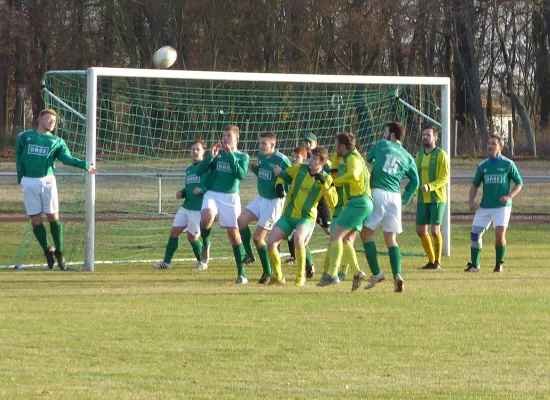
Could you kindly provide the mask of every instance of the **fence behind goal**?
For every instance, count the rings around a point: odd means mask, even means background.
[[[223,125],[230,123],[240,127],[240,148],[254,160],[258,157],[257,140],[259,134],[266,131],[276,132],[278,150],[289,155],[305,133],[315,133],[319,145],[334,151],[334,137],[337,132],[350,131],[356,135],[359,148],[363,154],[380,138],[388,121],[400,121],[408,128],[404,147],[414,155],[421,147],[421,127],[425,119],[402,103],[406,102],[438,122],[443,118],[441,110],[442,93],[441,86],[400,84],[397,77],[394,84],[366,84],[351,76],[348,83],[342,76],[335,83],[322,76],[300,76],[299,82],[288,78],[293,76],[277,75],[283,80],[264,80],[268,74],[187,73],[183,71],[165,71],[98,69],[97,88],[92,97],[96,103],[96,162],[99,173],[95,179],[95,262],[147,262],[161,259],[174,215],[181,203],[175,199],[175,192],[183,186],[184,179],[180,176],[190,161],[189,148],[191,141],[200,138],[209,146],[220,140]],[[51,71],[44,76],[45,105],[59,112],[56,134],[66,141],[74,156],[86,159],[87,104],[89,97],[86,71]],[[58,178],[67,260],[79,263],[84,260],[86,243],[85,204],[85,179],[81,171],[60,166],[58,171],[74,175]],[[256,196],[255,177],[250,171],[247,179],[241,183],[241,200],[243,207]],[[411,231],[400,243],[405,253],[422,254],[421,246]],[[224,233],[214,235],[213,257],[227,254],[228,243]],[[328,239],[321,229],[317,229],[311,243],[313,250],[325,248]],[[183,235],[175,258],[192,258],[192,253]],[[162,214],[156,200],[158,174],[162,174]],[[34,251],[20,251],[20,262],[29,263],[36,255]],[[230,79],[246,75],[246,80]]]

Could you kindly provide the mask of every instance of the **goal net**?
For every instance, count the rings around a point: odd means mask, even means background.
[[[61,218],[64,225],[65,255],[75,269],[81,268],[85,259],[88,271],[98,263],[153,262],[162,258],[174,215],[182,203],[174,195],[183,186],[185,169],[190,161],[189,148],[192,141],[201,137],[209,146],[220,140],[223,124],[238,124],[241,132],[239,148],[255,160],[258,155],[258,134],[270,130],[277,134],[277,149],[288,156],[306,132],[316,134],[319,144],[334,152],[334,137],[337,132],[350,131],[356,135],[359,149],[364,154],[381,136],[388,121],[401,121],[408,130],[403,145],[413,155],[421,149],[422,125],[430,121],[436,124],[449,119],[442,107],[448,78],[418,78],[258,74],[92,68],[87,71],[51,71],[44,76],[45,105],[58,111],[57,135],[65,140],[74,156],[96,161],[98,175],[92,178],[81,171],[59,165],[57,173],[61,204]],[[399,239],[404,254],[424,254],[414,230],[415,204],[405,209],[405,231]],[[21,263],[41,262],[32,234],[28,236],[18,256]],[[229,250],[224,230],[214,229],[212,252],[214,258],[223,258]],[[241,200],[243,207],[257,195],[255,176],[251,172],[241,184]],[[174,262],[181,265],[194,257],[182,234]],[[313,251],[326,248],[328,238],[321,229],[316,229],[311,244]],[[444,142],[449,130],[442,129]],[[286,252],[286,243],[280,250]],[[356,247],[361,249],[358,239]]]

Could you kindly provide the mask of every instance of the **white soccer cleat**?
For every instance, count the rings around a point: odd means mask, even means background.
[[[373,287],[379,282],[383,281],[385,278],[385,276],[383,272],[382,271],[377,275],[372,275],[368,283],[365,287],[365,289],[369,289]]]
[[[236,284],[245,285],[243,284],[248,284],[248,280],[247,277],[242,276],[238,276],[235,282]]]
[[[193,269],[194,270],[199,271],[203,271],[207,269],[208,269],[208,264],[200,261],[198,261],[196,265]]]
[[[158,263],[152,265],[153,268],[158,269],[172,269],[172,265],[168,263],[164,262],[166,261],[162,261]]]

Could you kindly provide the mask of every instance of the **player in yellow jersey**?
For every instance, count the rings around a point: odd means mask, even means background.
[[[268,238],[268,252],[273,270],[273,274],[270,284],[284,284],[285,280],[282,273],[280,256],[277,247],[280,242],[286,238],[294,231],[294,239],[298,274],[296,278],[296,286],[303,286],[306,280],[305,259],[305,245],[315,223],[318,201],[324,197],[329,207],[334,207],[337,202],[337,195],[330,175],[322,170],[328,159],[328,152],[325,148],[319,147],[312,150],[312,156],[308,165],[304,164],[298,164],[290,167],[283,171],[278,166],[273,169],[274,174],[279,177],[278,183],[286,182],[290,184],[282,216],[275,225]]]
[[[419,183],[416,219],[416,233],[420,238],[428,259],[428,263],[420,269],[427,270],[437,270],[441,268],[442,238],[440,227],[442,222],[447,200],[446,187],[449,181],[449,168],[448,157],[445,151],[436,145],[438,137],[438,131],[432,127],[426,127],[422,134],[422,141],[424,149],[418,152],[416,156],[416,163],[419,174]],[[428,225],[431,225],[431,238],[428,232]]]
[[[353,243],[358,231],[362,229],[363,223],[373,210],[372,198],[370,197],[369,174],[364,161],[355,146],[355,136],[350,133],[341,133],[336,136],[335,140],[336,154],[344,160],[343,173],[334,179],[334,186],[342,186],[347,202],[336,220],[332,223],[330,239],[330,267],[328,273],[323,276],[317,286],[324,286],[339,283],[339,279],[337,275],[341,265],[342,258],[345,253],[350,260],[350,265],[354,273],[352,291],[356,290],[367,275],[359,268]]]

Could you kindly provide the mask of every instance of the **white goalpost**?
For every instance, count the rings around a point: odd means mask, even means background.
[[[288,74],[272,74],[225,72],[211,72],[189,71],[134,69],[102,68],[89,68],[87,72],[86,151],[87,159],[96,164],[97,123],[98,91],[98,77],[112,77],[190,80],[229,81],[272,82],[302,83],[380,85],[410,85],[439,86],[441,90],[441,120],[438,124],[441,128],[442,147],[450,155],[450,79],[437,77],[397,77],[363,76],[310,75]],[[95,227],[95,176],[89,174],[86,178],[86,205],[85,209],[86,235],[85,267],[87,271],[94,271]],[[444,256],[450,257],[450,196],[449,197],[442,228],[444,243],[443,251]],[[450,195],[449,184],[446,191]]]

